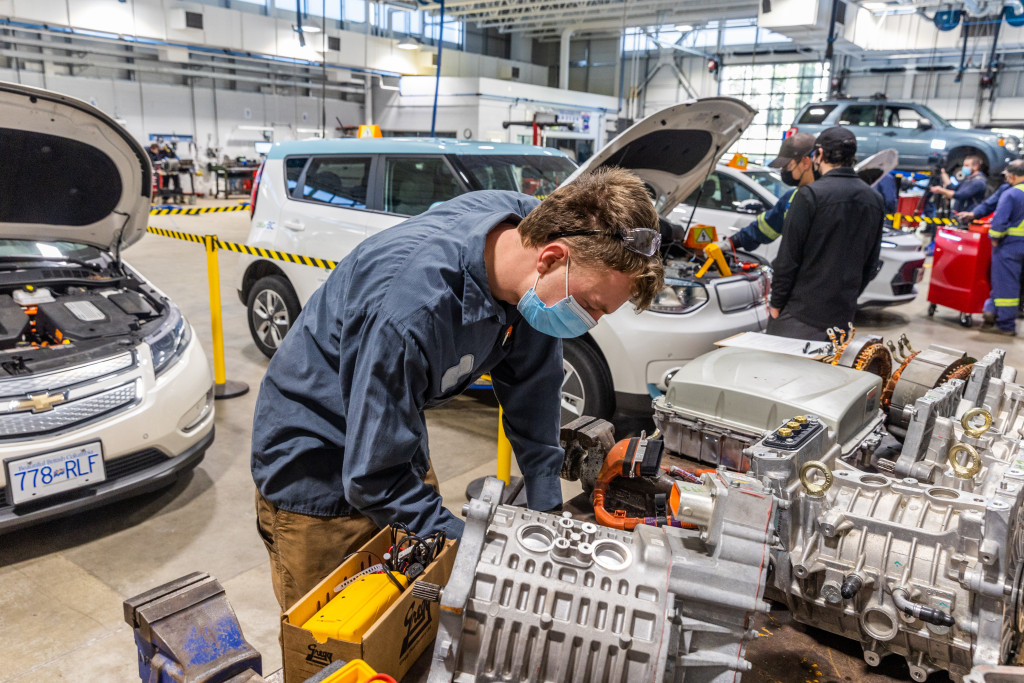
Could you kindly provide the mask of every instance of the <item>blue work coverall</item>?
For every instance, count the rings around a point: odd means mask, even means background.
[[[782,195],[773,207],[759,214],[756,219],[730,238],[734,246],[745,251],[752,251],[765,244],[769,244],[780,237],[783,231],[785,218],[797,188],[793,189]]]
[[[971,211],[976,218],[983,218],[988,216],[994,212],[998,204],[998,200],[1006,190],[1010,188],[1009,184],[1004,182],[997,188],[993,194],[986,198],[973,209]]]
[[[952,208],[954,212],[972,211],[983,200],[987,187],[987,181],[985,175],[979,172],[975,172],[961,182],[954,192],[952,200]]]
[[[1003,330],[1014,331],[1016,326],[1016,316],[1019,303],[1022,268],[1024,268],[1024,182],[1005,191],[1000,198],[990,226],[989,235],[993,242],[993,250],[991,272],[991,297],[995,308],[996,326]]]
[[[895,178],[889,173],[885,173],[874,187],[874,188],[883,198],[886,213],[889,214],[895,213],[898,205],[898,188]]]
[[[512,191],[469,192],[364,240],[338,266],[312,296],[270,362],[257,399],[252,436],[252,474],[261,495],[279,509],[319,517],[339,517],[359,513],[381,527],[400,521],[419,534],[442,530],[451,538],[460,537],[465,523],[444,508],[437,492],[423,480],[430,464],[424,411],[460,394],[482,374],[490,372],[495,393],[504,410],[504,426],[523,473],[529,508],[547,510],[561,505],[560,470],[564,454],[559,445],[562,360],[560,340],[533,330],[513,305],[496,299],[491,293],[484,255],[487,233],[503,222],[516,224],[540,203],[535,198]],[[435,454],[433,459],[454,457],[448,453]]]

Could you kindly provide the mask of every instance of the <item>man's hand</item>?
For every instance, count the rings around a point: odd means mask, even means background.
[[[963,223],[968,223],[975,220],[976,216],[970,211],[966,211],[964,212],[959,212],[955,214],[957,219]]]
[[[943,185],[948,185],[950,182],[950,177],[948,173],[945,168],[940,168],[940,177],[942,181]]]
[[[952,198],[954,194],[953,190],[937,186],[932,186],[930,189],[931,192],[935,194],[940,194],[948,198]]]
[[[770,317],[774,319],[777,319],[781,313],[780,309],[773,307],[769,305],[768,309]]]

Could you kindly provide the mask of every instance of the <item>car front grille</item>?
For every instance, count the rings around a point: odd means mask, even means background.
[[[94,381],[130,368],[135,365],[133,352],[125,352],[109,358],[53,372],[34,375],[15,376],[10,378],[0,379],[0,398],[17,398],[36,393],[61,391],[82,383]]]
[[[8,439],[53,432],[78,425],[107,414],[133,403],[136,398],[136,382],[132,381],[115,388],[59,404],[44,412],[32,412],[28,411],[6,414],[0,422],[0,439]]]
[[[168,460],[168,456],[157,449],[147,449],[104,462],[105,474],[105,481],[112,481],[132,475],[151,467],[156,466]],[[0,487],[0,510],[13,506],[8,504],[6,488]]]

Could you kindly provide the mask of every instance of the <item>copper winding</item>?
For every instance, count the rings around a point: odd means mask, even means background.
[[[890,406],[893,393],[902,373],[910,363],[917,355],[917,352],[914,352],[905,359],[897,370],[892,375],[882,393],[881,400],[882,407],[887,409]]]

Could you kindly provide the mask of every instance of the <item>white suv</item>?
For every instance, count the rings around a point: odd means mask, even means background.
[[[727,98],[712,98],[669,108],[631,127],[578,169],[565,155],[553,149],[507,144],[425,139],[340,139],[276,143],[261,169],[253,198],[253,219],[248,246],[339,261],[362,239],[463,192],[487,189],[514,190],[543,198],[572,175],[607,164],[628,168],[644,178],[663,218],[702,181],[714,159],[737,139],[755,113],[746,104]],[[649,414],[651,397],[665,390],[667,376],[687,361],[713,348],[714,342],[741,331],[764,329],[766,318],[767,272],[760,268],[721,278],[715,272],[699,280],[693,277],[700,264],[686,253],[665,263],[669,282],[651,309],[639,315],[628,305],[606,317],[587,335],[564,342],[563,422],[583,414],[610,417],[616,409]],[[250,330],[259,349],[269,357],[276,350],[304,303],[329,274],[328,269],[246,255],[240,267],[239,297],[247,305]]]
[[[213,391],[209,366],[188,322],[172,302],[120,259],[121,251],[144,236],[150,204],[152,172],[146,151],[114,121],[90,105],[68,97],[20,85],[0,83],[0,302],[0,520],[0,533],[164,486],[200,462],[213,437]]]

